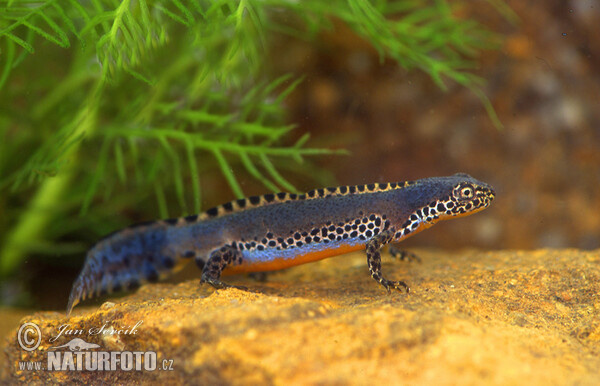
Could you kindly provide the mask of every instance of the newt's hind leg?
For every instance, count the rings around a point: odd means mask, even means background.
[[[387,230],[368,240],[366,245],[367,261],[371,277],[385,287],[389,293],[391,289],[406,289],[407,294],[410,290],[409,286],[403,281],[390,281],[382,276],[381,267],[381,256],[379,250],[393,239],[393,232]]]
[[[245,287],[231,285],[221,281],[220,278],[222,271],[228,266],[241,264],[243,260],[242,252],[228,245],[213,251],[208,260],[204,265],[200,283],[207,283],[218,289],[229,288],[236,288],[246,290]]]
[[[394,244],[390,244],[388,250],[389,254],[396,259],[403,260],[408,260],[406,261],[411,262],[415,261],[419,263],[423,263],[420,257],[413,253],[400,248],[398,245]]]

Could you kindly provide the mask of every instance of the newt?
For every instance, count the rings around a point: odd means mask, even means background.
[[[321,188],[303,194],[273,193],[236,200],[212,208],[200,214],[139,224],[118,231],[102,239],[88,251],[82,271],[74,282],[67,306],[67,316],[81,300],[118,291],[134,289],[146,282],[154,282],[167,276],[180,266],[193,259],[202,271],[200,283],[207,283],[216,288],[235,287],[221,281],[221,275],[278,270],[362,249],[366,249],[367,263],[371,277],[387,290],[396,289],[410,291],[406,282],[389,280],[382,275],[380,249],[388,243],[400,241],[434,225],[437,221],[474,214],[488,207],[496,195],[491,186],[461,172],[451,176],[427,178],[413,181]]]

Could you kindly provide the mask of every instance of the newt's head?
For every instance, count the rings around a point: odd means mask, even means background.
[[[467,174],[459,173],[448,177],[436,177],[416,181],[408,190],[412,190],[411,199],[411,206],[418,208],[412,215],[405,226],[414,231],[426,228],[441,220],[469,215],[481,211],[490,205],[495,196],[494,189],[489,185],[475,179]]]
[[[475,213],[488,207],[495,197],[494,189],[489,185],[476,180],[467,174],[458,173],[455,177],[464,178],[464,180],[456,184],[452,190],[452,194],[449,199],[445,204],[447,210],[441,215],[454,216],[458,216]]]
[[[429,222],[453,217],[460,217],[472,214],[480,211],[488,207],[495,197],[494,189],[489,185],[475,179],[469,175],[464,173],[459,173],[446,178],[445,185],[446,192],[433,202],[429,203],[427,213],[423,213],[425,222]]]

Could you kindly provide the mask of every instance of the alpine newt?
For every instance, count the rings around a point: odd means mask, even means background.
[[[384,183],[316,189],[304,194],[278,193],[240,199],[212,208],[201,214],[135,225],[116,232],[104,238],[89,250],[82,271],[74,283],[67,307],[67,315],[81,300],[116,291],[133,289],[145,282],[154,282],[166,276],[183,263],[193,259],[202,271],[201,283],[208,283],[216,288],[232,287],[220,280],[222,274],[272,271],[366,248],[367,262],[371,277],[387,289],[410,289],[405,282],[388,280],[382,275],[380,249],[389,242],[398,242],[427,228],[441,220],[468,215],[482,210],[489,206],[496,195],[492,187],[465,174],[460,173],[446,177],[436,177],[396,183]]]

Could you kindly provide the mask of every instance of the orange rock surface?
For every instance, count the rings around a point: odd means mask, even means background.
[[[250,287],[248,292],[234,289],[216,290],[192,280],[177,284],[146,285],[134,294],[120,298],[111,297],[103,305],[78,306],[70,318],[56,312],[36,313],[21,320],[38,324],[42,334],[42,343],[36,351],[28,352],[18,347],[16,329],[6,337],[0,370],[0,384],[21,381],[27,383],[93,383],[169,382],[203,384],[369,384],[376,382],[408,384],[600,384],[600,251],[554,250],[481,252],[477,251],[448,252],[417,250],[424,263],[403,263],[384,258],[383,272],[389,279],[403,279],[411,285],[411,294],[395,292],[389,295],[369,277],[364,254],[354,253],[272,274],[265,283],[238,276],[228,281]],[[77,337],[101,347],[90,351],[156,351],[159,365],[172,365],[173,371],[30,371],[18,369],[18,361],[46,361],[49,348],[69,342],[74,336],[64,334],[53,342],[48,342],[65,325],[86,333]],[[104,326],[124,330],[140,322],[134,334],[88,335],[89,329]]]

